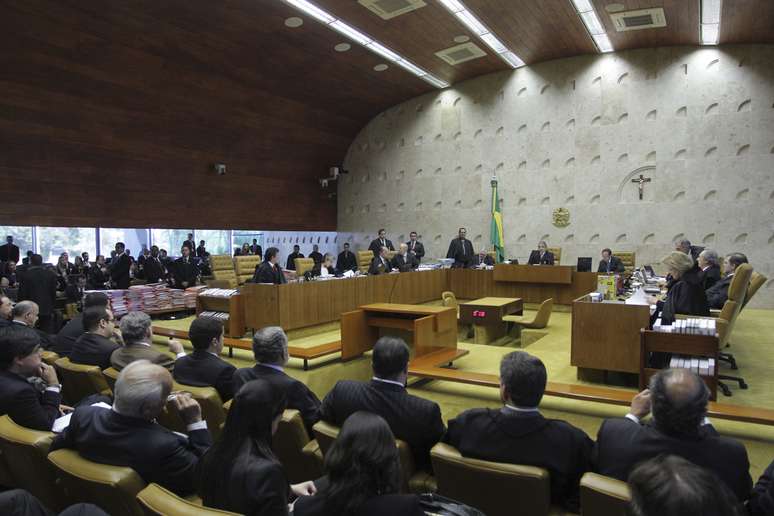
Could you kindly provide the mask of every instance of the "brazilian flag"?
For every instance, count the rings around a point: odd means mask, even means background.
[[[502,214],[500,209],[498,191],[498,184],[496,179],[491,180],[492,192],[492,214],[490,234],[490,238],[496,257],[495,263],[502,263],[504,260],[504,246],[503,227]]]

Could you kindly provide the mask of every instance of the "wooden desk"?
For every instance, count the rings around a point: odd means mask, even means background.
[[[244,317],[245,313],[242,296],[239,293],[229,297],[200,295],[196,297],[196,312],[197,318],[202,311],[208,311],[225,312],[229,314],[229,318],[224,324],[225,336],[235,338],[242,337],[245,333],[245,326]]]
[[[505,315],[523,315],[523,301],[519,298],[486,297],[459,304],[459,322],[465,324],[473,324],[475,329],[475,344],[488,344],[506,335],[507,325],[502,319]]]
[[[490,296],[520,298],[526,303],[538,304],[552,297],[555,304],[572,305],[574,300],[590,292],[597,291],[597,272],[576,272],[571,267],[555,266],[528,266],[499,264],[492,270],[453,269],[448,271],[448,290],[452,290],[459,299],[474,299]],[[570,276],[569,282],[563,283],[566,279],[568,272]],[[529,276],[532,280],[526,281]]]
[[[588,294],[574,301],[572,305],[571,356],[571,365],[579,368],[577,377],[582,378],[588,373],[585,369],[639,373],[640,343],[640,330],[649,326],[650,311],[648,305],[628,305],[621,302],[609,302],[591,303]]]
[[[401,336],[407,332],[411,333],[412,348],[414,359],[439,350],[457,350],[457,314],[455,308],[439,306],[419,306],[403,304],[377,303],[361,306],[356,310],[341,314],[341,326],[342,360],[348,360],[359,356],[371,349],[379,337],[380,329],[401,330]],[[466,351],[460,350],[459,356],[465,355]]]
[[[500,282],[513,282],[526,283],[549,284],[572,284],[573,267],[556,265],[555,266],[537,265],[525,265],[497,264],[494,268],[494,280]]]

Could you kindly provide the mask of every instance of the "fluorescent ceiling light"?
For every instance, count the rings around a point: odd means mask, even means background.
[[[605,29],[598,16],[590,0],[572,0],[573,4],[589,34],[590,34],[599,52],[606,53],[614,50]]]
[[[721,16],[721,0],[702,0],[701,24],[719,24]]]
[[[501,58],[513,68],[523,67],[525,63],[512,52],[470,11],[465,6],[460,0],[440,0],[441,4],[454,15],[471,31],[475,34]]]
[[[718,43],[719,35],[719,24],[702,24],[701,27],[701,39],[703,45],[715,45]]]
[[[449,84],[429,74],[425,71],[355,28],[338,19],[319,7],[306,0],[282,0],[287,4],[312,17],[364,47],[398,65],[437,88],[447,88]],[[445,0],[453,3],[456,0]]]

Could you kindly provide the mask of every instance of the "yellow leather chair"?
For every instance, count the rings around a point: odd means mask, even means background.
[[[537,516],[565,514],[564,512],[551,506],[550,497],[550,480],[548,470],[539,467],[499,463],[463,457],[457,449],[445,443],[438,443],[431,449],[431,458],[438,487],[438,494],[449,497],[477,508],[489,516],[510,516],[514,514]]]
[[[76,404],[88,396],[96,394],[111,396],[112,392],[101,370],[98,366],[92,366],[72,363],[67,357],[58,359],[54,364],[60,376],[60,380],[63,386],[63,394],[66,400],[72,405]]]
[[[147,485],[132,468],[95,463],[80,456],[77,451],[69,449],[61,449],[50,453],[47,458],[55,466],[57,481],[63,490],[67,504],[84,503],[94,503],[112,516],[143,516],[143,510],[135,497]]]
[[[444,291],[442,294],[442,300],[443,306],[456,308],[457,312],[457,318],[459,321],[459,303],[454,293],[450,291]],[[473,336],[473,332],[474,330],[472,325],[460,324],[458,320],[458,340],[464,340]]]
[[[294,262],[296,269],[296,275],[299,279],[308,271],[312,270],[314,266],[314,260],[310,258],[295,258]]]
[[[361,273],[367,273],[370,267],[372,261],[374,257],[373,252],[369,250],[358,250],[356,254],[358,269]]]
[[[56,486],[56,478],[53,469],[46,458],[52,441],[54,437],[54,433],[28,429],[14,423],[7,414],[0,418],[0,453],[9,473],[14,485],[24,488],[34,495],[47,507],[52,510],[61,510],[65,507],[60,491]]]
[[[272,444],[274,452],[282,465],[286,475],[291,483],[297,483],[323,476],[322,458],[321,454],[318,455],[319,446],[315,440],[311,440],[305,427],[299,411],[294,409],[286,409],[283,414],[276,433],[273,437]]]
[[[549,247],[548,246],[547,251],[551,252],[554,256],[554,265],[560,265],[561,260],[562,248],[560,247]]]
[[[234,258],[235,270],[237,280],[240,285],[253,278],[255,272],[255,268],[261,263],[261,257],[257,255],[249,255],[245,256],[238,256]]]
[[[119,371],[112,367],[102,370],[102,373],[111,391],[115,392],[115,384],[117,380],[120,373]]]
[[[583,474],[580,484],[581,516],[626,516],[628,504],[631,498],[630,490],[626,482],[590,472]]]
[[[436,490],[436,482],[434,477],[425,472],[416,470],[412,453],[408,444],[404,440],[396,439],[396,445],[398,449],[399,459],[402,472],[402,492],[418,493],[433,492]],[[338,435],[340,428],[323,421],[320,421],[313,426],[314,434],[321,451],[324,456],[330,448]]]
[[[56,352],[43,350],[41,353],[41,358],[45,364],[55,367],[55,363],[60,357]]]
[[[221,399],[216,389],[212,387],[199,387],[186,385],[173,382],[173,391],[183,391],[191,393],[192,397],[198,402],[201,408],[202,418],[207,422],[207,426],[214,442],[220,435],[221,428],[225,421],[226,413]],[[158,418],[159,424],[171,430],[183,433],[186,433],[186,427],[175,408],[173,402],[168,402],[163,412]]]
[[[236,288],[238,285],[238,279],[234,267],[234,263],[232,257],[228,255],[216,255],[210,257],[210,264],[214,280],[227,283],[229,288]]]
[[[756,271],[753,271],[751,277],[743,303],[741,309],[743,309],[756,292],[765,284],[768,278],[764,275]]]
[[[199,503],[182,498],[155,483],[151,483],[145,488],[137,494],[137,498],[146,515],[151,516],[222,516],[231,515],[238,516],[237,513],[204,507]]]
[[[613,251],[613,256],[614,256],[620,259],[625,268],[625,274],[631,274],[634,270],[636,266],[636,252],[619,252]]]
[[[531,319],[524,316],[504,316],[503,321],[512,323],[523,328],[538,329],[545,328],[548,324],[552,312],[553,302],[553,298],[546,299],[548,300],[543,301],[535,314]]]

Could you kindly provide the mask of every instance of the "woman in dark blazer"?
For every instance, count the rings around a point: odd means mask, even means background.
[[[650,302],[657,305],[656,314],[661,313],[662,324],[668,325],[673,323],[677,314],[705,316],[710,316],[709,307],[700,271],[695,265],[691,256],[676,250],[665,257],[662,262],[667,268],[672,280],[664,301],[658,301],[651,295]]]
[[[317,495],[300,497],[294,504],[294,516],[423,516],[424,512],[416,495],[399,495],[400,469],[395,438],[384,419],[372,413],[360,411],[352,414],[343,424],[341,431],[325,457],[325,467],[329,482]]]
[[[266,380],[259,379],[246,383],[235,395],[220,438],[199,461],[197,468],[197,491],[205,506],[252,516],[280,516],[288,514],[288,499],[292,493],[297,496],[314,494],[315,488],[312,481],[294,485],[289,484],[282,467],[272,450],[271,441],[287,404],[286,393]]]

